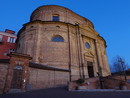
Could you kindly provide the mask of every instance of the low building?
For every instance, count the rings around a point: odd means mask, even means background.
[[[15,43],[17,36],[14,31],[6,29],[5,32],[0,31],[0,59],[9,59],[9,56],[6,55],[9,54],[11,52],[15,52],[16,48],[16,43]]]

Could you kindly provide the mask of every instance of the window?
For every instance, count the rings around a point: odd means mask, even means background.
[[[20,44],[18,44],[18,48],[20,48]]]
[[[8,37],[8,38],[7,42],[14,43],[15,43],[16,39],[14,38]]]
[[[18,65],[14,67],[14,69],[23,70],[23,67],[19,65]]]
[[[53,15],[52,20],[55,21],[59,21],[59,15]]]
[[[0,42],[2,42],[2,37],[4,36],[0,35]]]
[[[90,49],[90,45],[87,41],[85,44],[85,47],[88,49]]]
[[[10,38],[10,43],[13,43],[13,38]]]
[[[10,42],[10,38],[9,36],[7,42]]]
[[[56,42],[64,42],[64,41],[63,37],[62,37],[58,35],[53,37],[52,37],[51,41]]]
[[[9,52],[10,53],[16,51],[14,49],[10,49]]]
[[[13,43],[15,43],[16,39],[13,39]]]
[[[7,54],[7,52],[4,52],[5,57]]]

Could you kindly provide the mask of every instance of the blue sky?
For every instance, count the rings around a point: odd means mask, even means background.
[[[13,30],[17,32],[22,26],[24,24],[28,22],[29,22],[31,13],[38,7],[44,5],[58,5],[63,6],[70,9],[80,15],[87,18],[91,21],[92,21],[95,27],[95,29],[100,35],[104,37],[107,42],[107,51],[109,63],[111,64],[112,59],[117,55],[121,55],[130,66],[130,0],[1,0],[0,3],[0,31],[4,31],[5,29],[9,29]]]

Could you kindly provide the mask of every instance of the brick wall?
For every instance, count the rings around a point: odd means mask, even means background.
[[[3,91],[6,79],[7,72],[8,66],[8,64],[2,64],[1,62],[0,67],[0,74],[1,72],[0,77],[0,95]]]
[[[124,84],[128,90],[129,88],[130,90],[130,83],[128,82],[122,82],[124,81],[125,81],[125,80],[124,76],[111,76],[113,77],[105,78],[104,81],[104,87],[107,89],[121,89],[121,84],[123,83],[121,82],[126,83]],[[130,78],[130,76],[127,76],[128,81]]]
[[[89,78],[85,79],[85,82],[81,85],[86,87],[84,88],[86,89],[99,89],[100,87],[100,85],[99,78],[97,77],[93,78]],[[78,89],[78,86],[80,86],[80,84],[77,84],[76,81],[71,81],[73,82],[69,82],[68,87],[68,89],[69,91]]]
[[[87,19],[82,17],[83,16],[80,16],[72,11],[68,9],[58,6],[57,6],[51,5],[53,6],[43,6],[39,8],[38,8],[32,13],[31,17],[31,21],[39,20],[46,21],[52,21],[52,15],[57,14],[60,16],[59,22],[60,21],[65,22],[68,23],[66,22],[74,24],[76,23],[88,25],[93,28],[93,24]]]
[[[17,46],[17,53],[29,54],[32,58],[31,62],[34,62],[52,67],[69,70],[71,70],[71,79],[76,81],[79,77],[84,76],[85,78],[89,78],[87,63],[88,61],[94,63],[92,64],[94,72],[94,76],[97,76],[97,72],[102,73],[103,77],[104,76],[110,75],[110,71],[108,66],[108,62],[107,60],[105,40],[101,37],[98,34],[94,29],[91,23],[86,19],[80,16],[65,8],[56,6],[44,6],[46,7],[41,7],[37,10],[32,13],[30,22],[24,25],[24,27],[20,30],[18,34]],[[51,40],[54,36],[58,36],[57,35],[62,37],[64,40],[64,42],[54,42]],[[52,17],[54,13],[59,14],[60,18],[59,22],[53,21],[52,22]],[[85,45],[86,41],[90,46],[89,50]],[[78,21],[79,25],[74,25],[77,24]],[[62,11],[64,10],[65,12]],[[53,12],[56,11],[55,13]],[[98,70],[101,69],[100,71]]]
[[[9,56],[6,55],[9,54],[11,51],[9,50],[11,49],[13,53],[14,50],[15,52],[16,47],[16,43],[15,42],[16,38],[17,38],[15,34],[5,33],[7,32],[1,32],[0,30],[0,36],[2,36],[2,40],[0,42],[0,59],[9,59]],[[9,38],[10,38],[10,39],[9,40]]]
[[[67,83],[69,80],[69,72],[56,71],[50,70],[45,70],[33,68],[29,68],[30,73],[29,74],[29,84],[33,85],[32,86],[32,89],[40,89],[54,87],[63,86],[67,85]]]

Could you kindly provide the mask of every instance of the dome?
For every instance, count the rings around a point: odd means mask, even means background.
[[[58,21],[62,22],[74,24],[83,24],[88,25],[94,28],[94,24],[93,26],[92,22],[85,18],[79,15],[67,8],[55,5],[45,5],[40,7],[39,6],[36,10],[35,9],[31,15],[30,20],[31,21],[39,20],[42,21],[52,21],[52,18],[54,15],[57,16],[55,15],[59,16],[60,20]]]

